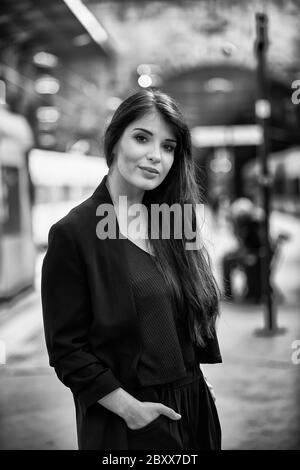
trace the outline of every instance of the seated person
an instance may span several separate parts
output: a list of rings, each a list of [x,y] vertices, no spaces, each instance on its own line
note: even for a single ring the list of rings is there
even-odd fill
[[[257,301],[261,296],[261,275],[260,250],[262,246],[262,237],[261,228],[262,230],[261,218],[257,216],[257,210],[253,203],[248,198],[240,198],[231,205],[230,212],[230,220],[232,224],[234,234],[238,242],[238,247],[233,251],[226,254],[222,260],[223,284],[224,297],[227,299],[233,299],[232,286],[232,280],[231,278],[233,270],[239,267],[245,268],[247,280],[247,291],[246,298],[252,298]]]

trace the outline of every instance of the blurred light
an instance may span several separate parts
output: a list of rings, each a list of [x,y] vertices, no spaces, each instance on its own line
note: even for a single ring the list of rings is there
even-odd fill
[[[0,80],[0,105],[5,105],[6,103],[6,85],[4,81],[2,80]]]
[[[204,83],[204,87],[205,91],[210,92],[232,92],[234,88],[233,82],[229,80],[222,78],[212,78]]]
[[[138,83],[142,88],[146,88],[151,86],[158,87],[162,84],[162,79],[160,75],[161,73],[161,68],[159,65],[153,64],[140,64],[137,68],[137,72],[140,76],[138,79]]]
[[[107,41],[108,37],[107,33],[100,23],[88,8],[83,4],[81,0],[63,0],[64,2],[74,14],[78,20],[84,27],[97,44],[103,45],[101,44]]]
[[[50,53],[47,53],[43,51],[36,53],[33,58],[33,62],[37,65],[49,68],[53,68],[57,66],[58,62],[58,58],[54,55]]]
[[[56,122],[59,118],[60,117],[60,113],[57,108],[56,108],[52,106],[42,106],[44,107],[39,107],[37,110],[37,117],[39,121],[43,122],[52,123]]]
[[[232,168],[232,164],[228,158],[227,157],[223,157],[221,158],[217,158],[213,159],[210,163],[210,169],[215,173],[229,173]]]
[[[257,117],[261,119],[265,119],[270,117],[271,113],[271,105],[269,101],[264,99],[260,99],[262,100],[257,100],[255,104],[255,112]]]
[[[220,147],[215,149],[214,154],[214,158],[211,160],[210,165],[210,169],[215,173],[227,173],[231,171],[232,167],[231,159],[231,155],[228,149],[223,147]]]
[[[55,78],[48,75],[46,75],[36,80],[35,87],[36,92],[40,94],[55,94],[59,91],[60,85],[60,81]]]
[[[91,43],[91,39],[89,35],[87,34],[82,34],[73,38],[73,41],[72,41],[74,45],[79,47],[84,46],[90,43]]]
[[[148,64],[140,64],[137,68],[137,73],[140,75],[150,75],[151,73],[151,66]]]
[[[139,86],[143,87],[141,88],[146,88],[151,86],[152,84],[152,79],[149,75],[143,74],[139,77],[138,82]]]
[[[109,111],[114,111],[118,108],[122,101],[119,97],[116,97],[112,96],[114,97],[109,97],[106,102],[106,106]]]

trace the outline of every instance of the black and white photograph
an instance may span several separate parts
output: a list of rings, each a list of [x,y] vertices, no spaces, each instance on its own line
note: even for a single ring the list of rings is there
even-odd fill
[[[0,4],[0,451],[96,451],[98,465],[182,464],[199,465],[204,451],[300,451],[300,0],[2,0]]]

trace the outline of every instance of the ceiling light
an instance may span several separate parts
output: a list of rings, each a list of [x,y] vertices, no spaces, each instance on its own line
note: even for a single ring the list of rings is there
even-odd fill
[[[74,14],[78,20],[87,31],[96,43],[102,45],[102,43],[106,42],[108,38],[108,34],[97,19],[87,7],[83,4],[81,0],[63,0],[64,2]]]

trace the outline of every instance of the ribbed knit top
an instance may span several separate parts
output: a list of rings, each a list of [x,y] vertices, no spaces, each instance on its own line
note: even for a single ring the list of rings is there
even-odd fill
[[[167,383],[185,376],[187,367],[195,363],[194,349],[190,341],[186,321],[177,319],[181,316],[175,314],[176,307],[170,289],[163,276],[156,265],[154,256],[142,249],[129,239],[125,239],[126,252],[129,266],[129,277],[139,321],[142,344],[142,353],[139,359],[137,371],[142,386]]]

